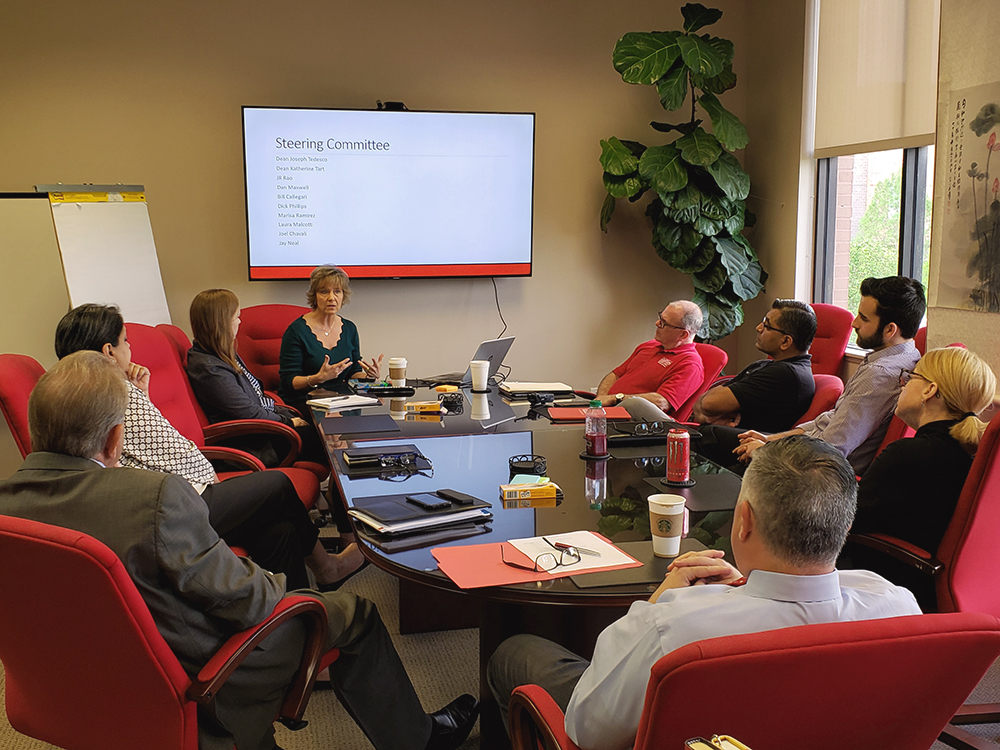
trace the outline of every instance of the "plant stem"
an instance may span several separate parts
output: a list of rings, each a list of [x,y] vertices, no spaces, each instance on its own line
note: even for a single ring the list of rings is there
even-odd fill
[[[691,93],[692,102],[691,109],[692,109],[691,116],[691,124],[693,125],[696,118],[696,111],[695,107],[696,103],[695,88],[693,82],[693,76],[689,71],[688,76],[688,82]]]

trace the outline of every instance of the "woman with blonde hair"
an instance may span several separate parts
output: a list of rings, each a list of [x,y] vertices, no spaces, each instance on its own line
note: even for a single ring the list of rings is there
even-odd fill
[[[876,459],[859,482],[858,511],[851,531],[890,534],[934,554],[952,517],[986,424],[977,416],[993,403],[997,381],[990,367],[979,357],[964,347],[952,346],[928,351],[911,370],[901,370],[900,377],[902,388],[894,413],[917,432],[913,437],[892,442]]]
[[[382,355],[368,363],[361,356],[358,329],[354,323],[340,315],[341,308],[349,302],[352,293],[348,276],[341,268],[330,265],[318,266],[312,273],[307,298],[311,310],[290,324],[283,336],[280,353],[280,379],[279,394],[286,403],[298,406],[305,401],[310,390],[321,386],[334,387],[344,384],[351,377],[367,377],[376,379],[380,378]]]

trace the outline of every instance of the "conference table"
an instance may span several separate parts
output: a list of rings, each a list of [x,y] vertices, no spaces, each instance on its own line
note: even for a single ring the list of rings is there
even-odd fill
[[[361,550],[370,562],[400,580],[400,626],[403,633],[466,627],[479,627],[483,748],[506,747],[506,736],[484,678],[486,661],[503,639],[517,633],[533,633],[549,638],[588,658],[600,631],[624,614],[633,601],[648,598],[664,577],[669,560],[652,556],[646,497],[658,493],[684,494],[690,513],[690,530],[680,549],[722,548],[730,559],[729,532],[741,478],[692,452],[693,488],[664,487],[666,435],[633,436],[635,423],[608,422],[610,460],[583,460],[583,423],[552,423],[544,407],[506,403],[495,390],[486,395],[461,391],[462,402],[451,401],[453,413],[442,416],[422,415],[401,418],[400,401],[337,414],[314,410],[314,417],[329,452],[335,480],[350,509],[362,498],[407,495],[449,488],[491,503],[493,518],[486,533],[390,552],[379,546],[379,538],[356,521]],[[461,590],[439,570],[431,548],[496,542],[580,530],[596,531],[641,562],[641,568],[592,573],[529,583]],[[505,508],[499,498],[499,486],[511,480],[510,458],[521,456],[543,457],[546,475],[563,490],[563,497],[556,507]],[[430,464],[420,461],[420,470],[389,468],[374,474],[352,472],[343,459],[344,449],[413,445]],[[410,401],[437,399],[432,389],[418,389]],[[481,400],[473,420],[473,397]],[[483,419],[484,398],[490,415]]]

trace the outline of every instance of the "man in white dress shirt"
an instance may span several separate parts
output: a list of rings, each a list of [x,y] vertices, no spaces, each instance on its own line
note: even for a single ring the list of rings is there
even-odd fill
[[[857,485],[853,470],[839,450],[820,440],[800,435],[767,443],[753,454],[735,510],[731,540],[735,560],[746,576],[723,560],[721,550],[686,553],[670,564],[668,574],[648,602],[635,602],[625,616],[600,633],[591,663],[539,636],[519,635],[505,641],[489,661],[488,681],[505,717],[510,694],[518,684],[538,684],[546,689],[566,713],[566,733],[583,749],[617,750],[631,747],[635,739],[651,667],[664,655],[691,642],[721,636],[762,631],[806,624],[881,618],[921,613],[912,594],[867,571],[837,571],[834,565],[855,515]]]

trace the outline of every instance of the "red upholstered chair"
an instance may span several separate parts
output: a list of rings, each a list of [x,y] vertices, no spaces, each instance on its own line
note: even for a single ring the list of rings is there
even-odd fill
[[[21,455],[25,458],[31,451],[30,437],[28,426],[28,400],[31,392],[45,371],[39,363],[29,356],[17,354],[1,354],[0,359],[0,406]]]
[[[836,375],[814,374],[815,388],[815,393],[809,408],[796,424],[802,424],[812,421],[820,414],[833,408],[844,389],[844,383]]]
[[[911,437],[915,434],[915,430],[907,425],[899,417],[894,414],[891,419],[886,434],[873,459],[879,455],[888,445],[897,440]]]
[[[266,420],[242,420],[210,425],[195,397],[174,346],[161,331],[154,327],[136,323],[126,323],[126,330],[131,349],[133,361],[151,370],[149,398],[163,415],[181,434],[194,442],[210,460],[223,460],[240,464],[251,470],[264,470],[263,464],[252,455],[233,448],[211,444],[236,435],[265,433],[285,436],[296,449],[285,457],[285,462],[290,464],[277,469],[288,475],[305,505],[310,508],[314,505],[319,493],[320,475],[325,473],[325,468],[310,462],[297,466],[293,463],[301,446],[301,440],[294,430],[280,423]]]
[[[299,615],[309,620],[310,632],[300,667],[283,704],[280,717],[293,725],[301,720],[318,671],[336,659],[337,651],[322,653],[327,625],[325,609],[317,600],[305,597],[284,598],[265,622],[232,637],[192,681],[161,636],[146,605],[118,557],[102,543],[80,532],[22,519],[0,516],[0,568],[9,574],[0,577],[0,608],[7,614],[0,618],[0,656],[4,669],[7,716],[12,726],[23,734],[71,750],[197,750],[197,704],[207,703],[248,653],[279,624]]]
[[[927,326],[919,328],[913,340],[915,346],[920,354],[922,355],[926,353],[927,345]]]
[[[191,349],[191,342],[186,333],[180,328],[171,324],[162,323],[157,325],[156,328],[161,331],[174,346],[183,367],[186,367],[188,351]]]
[[[978,614],[956,615],[922,615],[875,620],[805,626],[704,640],[684,646],[660,659],[652,668],[636,741],[635,750],[678,750],[690,738],[724,732],[757,749],[807,747],[811,750],[875,750],[928,748],[1000,653],[1000,623],[993,616]],[[564,733],[563,714],[545,691],[535,685],[518,687],[510,705],[511,732],[514,750],[576,747]]]
[[[716,380],[728,361],[728,356],[725,351],[711,344],[696,343],[695,347],[702,359],[704,370],[704,380],[700,387],[674,412],[674,418],[681,423],[689,419],[695,403],[713,384]]]
[[[309,308],[295,305],[277,304],[265,304],[243,308],[240,312],[241,322],[236,341],[239,354],[248,368],[258,380],[271,397],[282,403],[276,394],[279,383],[279,357],[282,336],[289,325],[297,318],[308,312]]]
[[[852,332],[852,325],[855,315],[847,309],[835,305],[820,303],[812,303],[817,319],[817,331],[810,352],[812,356],[812,371],[816,374],[839,375],[847,345]]]

